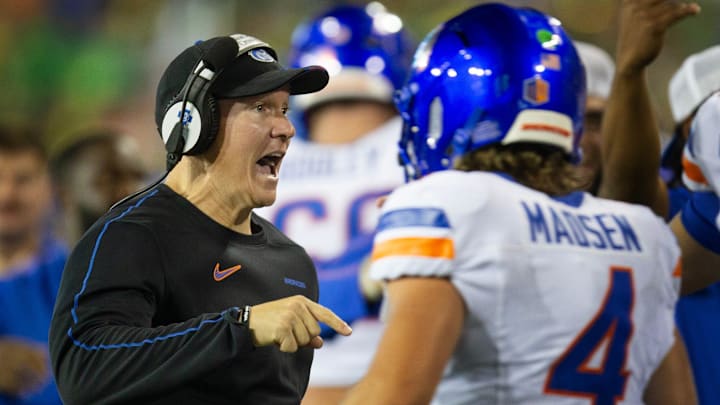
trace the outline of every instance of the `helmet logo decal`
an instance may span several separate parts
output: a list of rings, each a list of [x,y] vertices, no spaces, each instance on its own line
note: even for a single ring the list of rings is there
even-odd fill
[[[260,48],[256,49],[254,49],[249,52],[249,55],[255,60],[260,62],[269,63],[276,62],[274,58],[264,49]]]
[[[541,58],[541,65],[547,69],[557,71],[561,70],[561,63],[559,55],[551,53],[542,53]]]
[[[547,103],[549,100],[550,84],[541,77],[540,76],[536,76],[523,81],[523,99],[528,102],[534,105],[539,105]]]
[[[556,50],[557,46],[562,44],[562,40],[560,36],[546,29],[540,29],[536,31],[536,38],[543,48],[547,50]]]

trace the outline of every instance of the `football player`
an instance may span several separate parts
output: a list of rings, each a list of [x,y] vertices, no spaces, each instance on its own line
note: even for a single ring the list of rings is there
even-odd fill
[[[410,78],[397,101],[405,124],[399,148],[409,183],[393,191],[383,206],[373,249],[371,275],[388,282],[385,310],[387,325],[369,372],[351,392],[345,403],[429,403],[434,396],[437,403],[470,404],[484,403],[535,404],[695,403],[695,393],[684,346],[675,333],[673,314],[678,295],[679,249],[669,227],[646,207],[597,198],[577,190],[583,178],[576,166],[585,102],[585,73],[575,48],[558,20],[531,9],[520,9],[498,4],[484,4],[468,10],[431,31],[416,52]]]

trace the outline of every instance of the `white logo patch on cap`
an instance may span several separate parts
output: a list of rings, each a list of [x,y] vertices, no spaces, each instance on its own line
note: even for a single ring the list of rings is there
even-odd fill
[[[234,34],[229,36],[235,39],[238,45],[238,56],[243,54],[249,50],[254,49],[261,47],[270,47],[268,44],[254,37],[248,35],[240,34]]]
[[[265,49],[254,49],[250,51],[249,50],[249,55],[254,59],[260,62],[270,63],[275,62],[276,62],[272,55],[268,53]]]

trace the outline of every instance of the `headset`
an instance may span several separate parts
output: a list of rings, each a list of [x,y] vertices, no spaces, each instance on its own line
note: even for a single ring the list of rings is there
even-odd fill
[[[204,152],[212,143],[217,136],[220,118],[215,99],[209,91],[224,69],[238,56],[240,51],[241,39],[234,36],[214,38],[207,49],[202,48],[202,42],[198,42],[193,46],[201,49],[201,57],[188,76],[182,88],[168,104],[159,131],[165,145],[166,153],[166,172],[156,181],[144,188],[122,199],[111,206],[110,210],[127,201],[152,189],[165,179],[169,173],[180,160],[183,155],[195,155]]]
[[[204,53],[188,77],[182,89],[171,101],[166,109],[160,130],[167,154],[166,163],[168,173],[178,163],[182,155],[196,155],[205,151],[212,143],[216,137],[219,126],[219,112],[217,108],[215,99],[209,90],[224,68],[230,64],[238,55],[238,43],[233,37],[221,37],[216,39]]]
[[[213,85],[222,75],[223,70],[244,53],[256,48],[271,48],[268,44],[252,36],[241,34],[234,34],[229,36],[219,37],[197,42],[194,46],[187,49],[172,62],[164,74],[161,83],[167,77],[177,74],[183,75],[187,70],[180,65],[188,58],[199,59],[188,75],[181,89],[172,98],[165,108],[161,124],[158,129],[166,150],[166,171],[162,177],[143,189],[124,198],[113,205],[111,209],[151,189],[164,180],[179,161],[183,155],[197,155],[205,152],[215,139],[219,130],[220,116],[215,97],[209,92]],[[196,56],[199,51],[200,57]]]

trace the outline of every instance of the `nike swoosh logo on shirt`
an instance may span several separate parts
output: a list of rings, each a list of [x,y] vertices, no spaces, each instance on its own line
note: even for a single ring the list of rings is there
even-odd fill
[[[213,272],[213,277],[215,281],[219,282],[225,279],[237,271],[241,269],[241,265],[237,265],[226,269],[220,270],[220,264],[221,263],[217,262]]]

